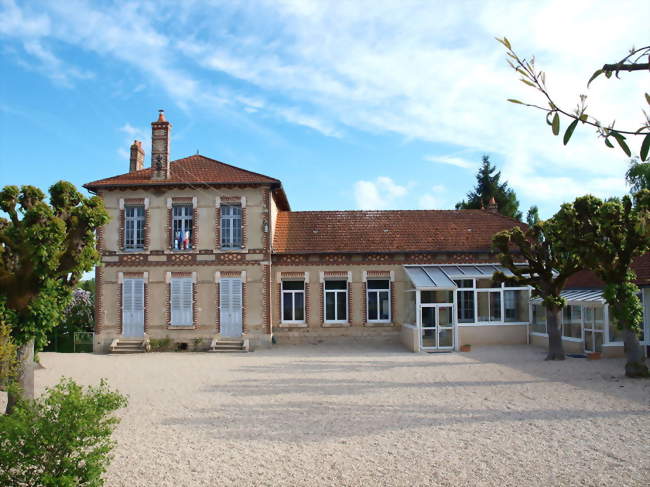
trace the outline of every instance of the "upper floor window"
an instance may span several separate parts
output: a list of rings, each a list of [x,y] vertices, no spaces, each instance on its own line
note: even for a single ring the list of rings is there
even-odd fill
[[[242,244],[242,209],[240,205],[223,205],[221,208],[221,248],[241,248]]]
[[[172,215],[173,237],[172,248],[176,250],[187,249],[192,249],[193,211],[192,205],[173,205],[172,210]]]
[[[124,215],[125,219],[124,224],[124,248],[130,250],[140,250],[144,248],[145,232],[144,233],[145,223],[145,213],[144,206],[140,205],[124,206]]]
[[[368,322],[389,322],[391,318],[390,299],[390,281],[386,279],[373,279],[367,281],[367,316]]]

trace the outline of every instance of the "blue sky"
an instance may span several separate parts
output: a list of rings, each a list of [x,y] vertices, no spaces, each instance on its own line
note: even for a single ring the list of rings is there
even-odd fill
[[[487,152],[517,192],[523,210],[536,203],[548,217],[564,202],[588,191],[601,197],[624,194],[625,155],[599,144],[591,130],[580,128],[567,148],[548,132],[542,114],[506,102],[507,97],[538,101],[507,67],[503,49],[493,37],[507,35],[521,55],[535,54],[560,102],[572,107],[591,73],[605,62],[619,60],[631,46],[647,44],[650,3],[641,1],[597,2],[444,2],[386,1],[324,2],[291,0],[227,1],[49,2],[0,0],[0,184],[32,184],[46,188],[60,178],[78,184],[127,171],[129,144],[136,138],[144,141],[148,164],[150,124],[162,107],[173,124],[172,158],[199,153],[281,179],[294,209],[452,208],[474,184],[474,174],[482,154]],[[618,127],[640,124],[643,92],[649,90],[647,73],[595,83],[589,91],[590,109],[605,121],[616,119]]]

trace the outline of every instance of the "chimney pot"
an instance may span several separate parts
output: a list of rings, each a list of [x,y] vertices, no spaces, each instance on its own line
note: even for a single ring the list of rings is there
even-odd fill
[[[498,206],[494,197],[491,197],[489,201],[487,209],[491,212],[496,213],[498,212]]]
[[[144,150],[140,141],[134,139],[134,141],[130,148],[130,161],[129,172],[138,171],[144,169],[144,160],[145,154]]]
[[[158,180],[170,179],[170,134],[172,126],[166,119],[164,115],[164,110],[159,110],[159,115],[157,120],[152,123],[152,150],[151,154],[152,178]]]

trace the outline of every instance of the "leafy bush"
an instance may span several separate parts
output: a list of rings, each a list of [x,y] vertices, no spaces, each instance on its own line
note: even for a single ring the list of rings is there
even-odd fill
[[[152,338],[149,340],[151,349],[151,351],[172,351],[173,340],[169,337],[164,337],[166,338],[158,339]]]
[[[11,330],[7,324],[0,320],[0,391],[8,384],[10,379],[17,373],[18,362],[17,364],[17,348],[11,339]]]
[[[0,485],[8,487],[29,486],[63,487],[82,486],[103,486],[102,476],[110,461],[110,452],[115,444],[110,435],[119,421],[111,413],[127,405],[126,397],[110,389],[103,379],[99,386],[84,388],[70,379],[63,379],[59,384],[47,390],[38,400],[20,400],[11,415],[0,416]]]

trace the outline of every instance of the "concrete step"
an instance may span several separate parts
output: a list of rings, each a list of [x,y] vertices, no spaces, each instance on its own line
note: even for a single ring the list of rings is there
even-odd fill
[[[209,351],[215,353],[240,353],[249,351],[249,344],[247,339],[228,338],[224,338],[215,336],[212,341]]]

